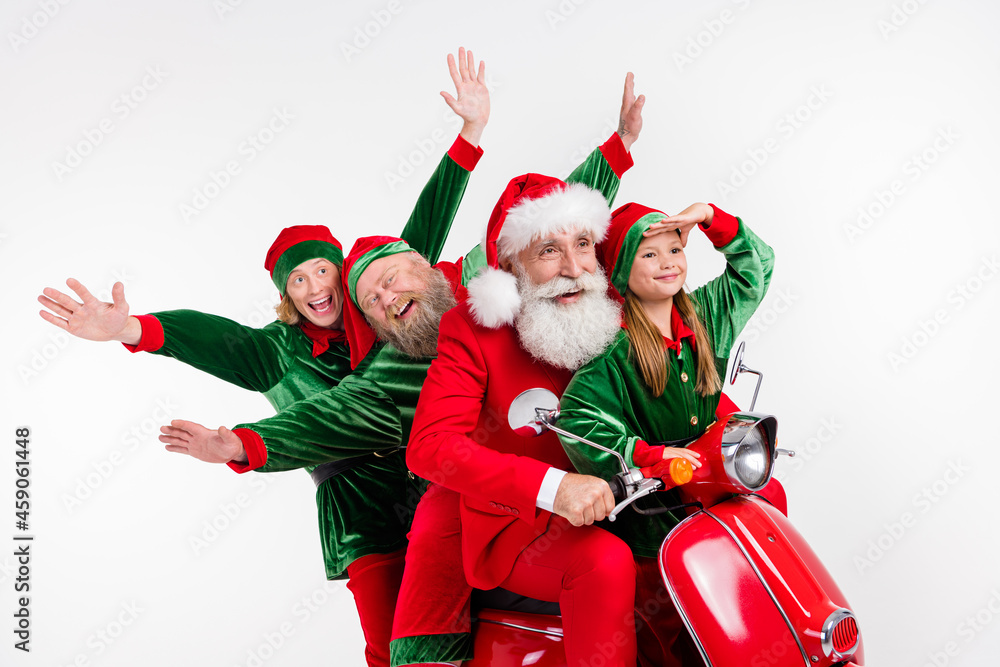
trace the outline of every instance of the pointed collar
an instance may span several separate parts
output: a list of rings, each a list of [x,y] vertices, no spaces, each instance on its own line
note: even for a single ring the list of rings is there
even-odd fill
[[[347,337],[343,330],[321,327],[307,320],[300,323],[300,327],[307,337],[313,342],[312,355],[315,358],[327,351],[333,343],[347,343]]]

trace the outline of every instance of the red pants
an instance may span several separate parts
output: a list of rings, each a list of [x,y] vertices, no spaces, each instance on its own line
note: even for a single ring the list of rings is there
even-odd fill
[[[447,662],[471,658],[471,630],[470,603],[472,588],[466,581],[462,564],[461,527],[459,512],[459,494],[444,487],[431,483],[418,503],[409,534],[406,562],[392,629],[393,649],[397,664],[412,662]]]
[[[595,526],[574,527],[561,517],[553,516],[547,531],[524,550],[518,558],[511,573],[501,586],[516,593],[548,601],[559,601],[564,633],[564,642],[568,667],[634,667],[636,659],[633,607],[636,581],[636,569],[631,551],[625,543],[613,535]]]
[[[636,587],[635,607],[639,665],[643,667],[672,667],[682,665],[703,665],[702,660],[677,611],[662,580],[658,560],[654,558],[635,557],[638,575]]]
[[[389,667],[389,645],[393,617],[403,572],[405,549],[388,554],[370,554],[357,559],[347,567],[349,578],[347,585],[354,597],[366,643],[365,655],[369,667]]]

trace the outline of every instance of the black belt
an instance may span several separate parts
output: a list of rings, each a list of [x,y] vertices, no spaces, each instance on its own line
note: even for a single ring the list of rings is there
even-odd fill
[[[404,448],[399,448],[376,452],[325,463],[319,465],[309,473],[317,488],[327,480],[357,467],[394,454]]]

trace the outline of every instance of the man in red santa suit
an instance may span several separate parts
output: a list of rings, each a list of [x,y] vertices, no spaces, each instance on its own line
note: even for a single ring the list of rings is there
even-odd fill
[[[618,538],[592,524],[608,516],[615,504],[609,485],[600,478],[565,472],[574,469],[553,433],[531,438],[517,434],[508,426],[507,415],[512,400],[528,388],[543,387],[561,396],[574,371],[604,350],[619,328],[620,308],[606,296],[607,280],[598,266],[593,246],[603,238],[611,215],[606,200],[588,187],[529,173],[511,181],[491,215],[484,244],[489,268],[468,284],[469,299],[444,315],[439,325],[438,356],[431,365],[421,392],[407,453],[410,470],[461,494],[462,558],[467,579],[474,587],[488,589],[499,586],[523,595],[559,603],[563,619],[568,665],[586,665],[599,653],[608,665],[635,665],[636,653],[633,617],[635,569],[629,548]]]

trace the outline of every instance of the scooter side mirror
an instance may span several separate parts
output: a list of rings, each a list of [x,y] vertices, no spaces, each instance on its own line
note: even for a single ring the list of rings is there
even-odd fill
[[[730,376],[730,385],[734,384],[739,374],[744,373],[756,374],[758,378],[750,408],[750,412],[753,412],[762,380],[762,373],[758,371],[749,368],[743,364],[743,358],[745,350],[745,341],[741,341],[737,351]]]
[[[559,399],[553,392],[543,388],[531,388],[518,395],[512,402],[508,411],[508,425],[516,434],[527,437],[534,437],[540,435],[558,419]]]

